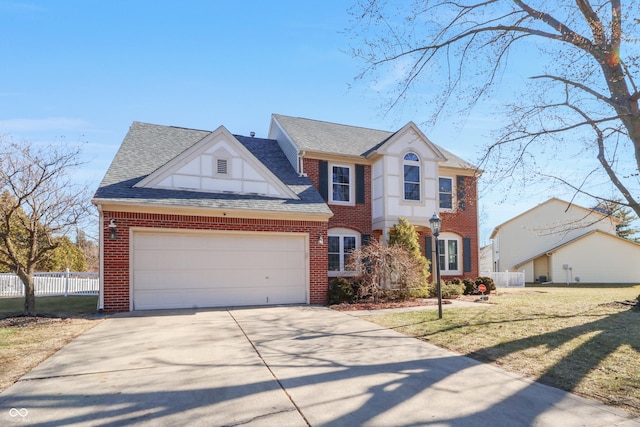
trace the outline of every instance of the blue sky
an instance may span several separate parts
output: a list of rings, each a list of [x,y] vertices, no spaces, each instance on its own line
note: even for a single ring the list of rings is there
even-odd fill
[[[422,111],[419,103],[385,115],[384,102],[373,84],[362,81],[351,87],[362,65],[350,55],[350,37],[343,31],[349,26],[348,1],[333,0],[277,1],[122,1],[56,1],[0,0],[0,47],[2,51],[0,70],[0,132],[15,139],[47,143],[82,143],[86,164],[76,178],[96,188],[133,120],[211,130],[223,125],[233,133],[246,135],[255,130],[257,137],[266,137],[271,114],[276,113],[394,131],[409,121],[415,121],[431,140],[471,162],[479,158],[481,146],[487,142],[493,122],[481,114],[473,113],[461,124],[455,118],[445,117],[434,127],[422,126],[428,113]],[[488,193],[481,202],[483,244],[493,227],[547,199],[549,195],[542,191],[516,203],[498,204]]]

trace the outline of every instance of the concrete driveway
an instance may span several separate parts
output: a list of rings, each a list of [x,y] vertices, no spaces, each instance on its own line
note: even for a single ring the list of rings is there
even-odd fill
[[[380,327],[350,315],[319,307],[297,306],[222,310],[188,310],[138,313],[111,317],[69,344],[0,395],[0,425],[100,425],[290,426],[323,425],[348,426],[368,425],[373,426],[611,426],[640,427],[640,421],[631,419],[623,412],[531,381]]]

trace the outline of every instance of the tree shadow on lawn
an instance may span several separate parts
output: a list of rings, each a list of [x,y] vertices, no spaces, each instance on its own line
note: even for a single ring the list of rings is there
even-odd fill
[[[640,308],[636,306],[620,312],[603,317],[599,316],[597,320],[579,325],[571,326],[554,331],[501,343],[494,346],[483,348],[468,355],[483,361],[494,361],[517,352],[538,347],[542,345],[550,349],[555,349],[573,340],[588,336],[588,338],[556,363],[548,368],[537,380],[542,383],[561,388],[568,391],[574,391],[581,382],[608,357],[615,353],[619,348],[626,345],[640,354],[640,335],[636,332],[632,333],[630,329],[640,324]],[[636,412],[640,412],[640,408],[623,402],[613,401],[609,404],[623,405]]]

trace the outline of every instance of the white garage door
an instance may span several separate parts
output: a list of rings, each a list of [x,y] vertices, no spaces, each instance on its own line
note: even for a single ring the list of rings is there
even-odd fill
[[[132,250],[132,288],[133,310],[251,305],[307,303],[308,276],[306,238],[302,234],[210,233],[186,233],[134,231]]]

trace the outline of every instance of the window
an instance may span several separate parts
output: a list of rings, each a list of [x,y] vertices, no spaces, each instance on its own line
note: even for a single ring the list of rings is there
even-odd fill
[[[420,161],[418,156],[414,152],[409,152],[404,157],[403,161],[404,183],[404,200],[409,200],[418,201],[421,199],[420,194]]]
[[[453,235],[449,236],[441,235],[438,241],[439,260],[439,264],[440,271],[444,274],[461,274],[460,243],[460,239]]]
[[[345,272],[349,271],[346,266],[348,265],[350,253],[359,246],[359,235],[350,230],[344,229],[334,229],[329,230],[328,241],[328,265],[329,275],[338,275],[335,273]]]
[[[439,207],[442,209],[453,209],[453,179],[448,177],[439,177]]]
[[[352,166],[336,165],[331,165],[330,172],[331,170],[331,188],[330,193],[331,201],[341,204],[353,204]]]

